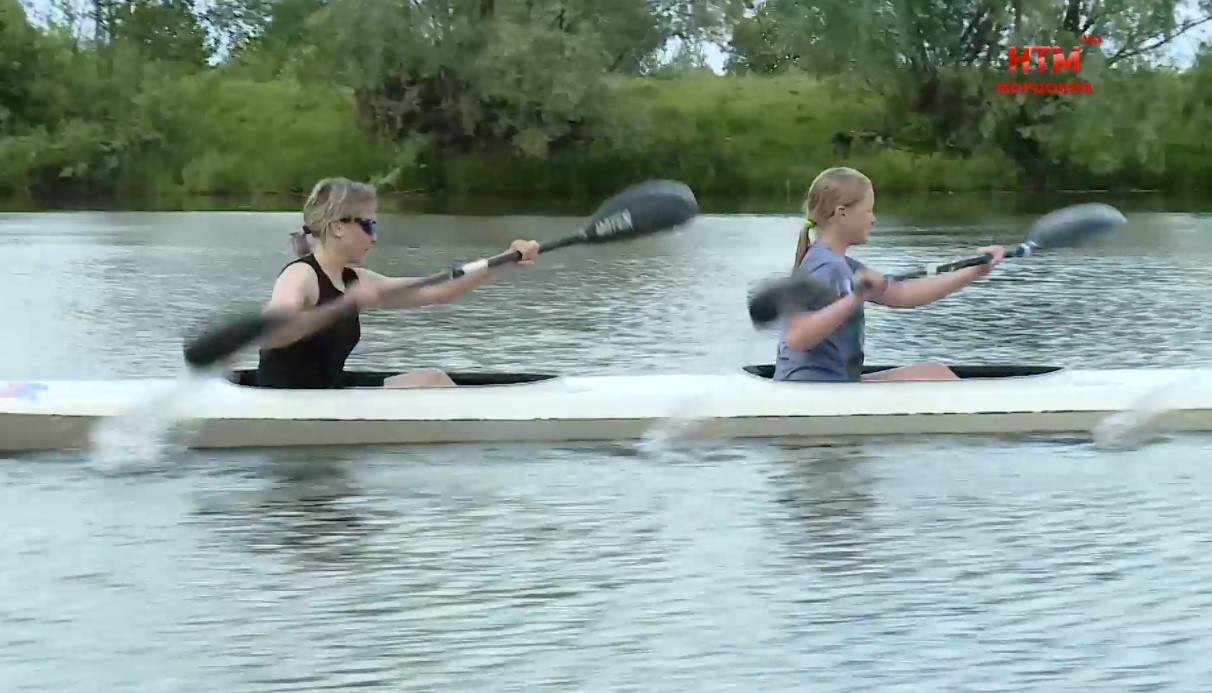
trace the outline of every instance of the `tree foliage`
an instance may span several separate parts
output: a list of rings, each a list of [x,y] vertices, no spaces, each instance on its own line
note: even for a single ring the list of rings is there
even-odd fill
[[[736,26],[730,62],[733,69],[767,74],[794,69],[822,75],[842,75],[869,85],[882,83],[887,89],[890,115],[924,116],[930,125],[927,145],[967,154],[991,146],[1008,153],[1034,180],[1044,181],[1049,167],[1082,165],[1083,158],[1098,173],[1126,165],[1149,168],[1159,165],[1164,112],[1143,107],[1163,94],[1173,97],[1174,79],[1152,59],[1175,38],[1211,19],[1212,5],[1204,0],[1192,11],[1175,0],[776,0],[766,0]],[[1080,46],[1082,57],[1081,78],[1096,84],[1092,98],[1066,94],[997,94],[997,82],[1007,80],[1007,47],[1032,45]],[[1095,145],[1098,136],[1085,132],[1091,123],[1103,121],[1108,110],[1125,114],[1114,134],[1133,146]],[[1083,36],[1099,37],[1098,43],[1083,41]]]
[[[307,176],[339,161],[350,175],[380,175],[405,188],[483,187],[479,184],[558,185],[583,177],[611,185],[626,176],[675,175],[731,190],[774,186],[839,161],[861,162],[906,185],[1006,185],[1000,162],[1039,185],[1172,185],[1206,178],[1212,157],[1203,135],[1212,99],[1212,59],[1203,53],[1188,70],[1170,68],[1161,57],[1175,38],[1209,20],[1211,0],[955,0],[254,0],[58,0],[48,22],[31,22],[19,0],[0,0],[0,189],[50,192],[144,190],[175,186],[210,192],[305,188]],[[1008,80],[1006,47],[1031,44],[1081,46],[1081,78],[1094,86],[1091,94],[998,94],[997,82]],[[708,73],[703,47],[707,41],[727,46],[726,77]]]

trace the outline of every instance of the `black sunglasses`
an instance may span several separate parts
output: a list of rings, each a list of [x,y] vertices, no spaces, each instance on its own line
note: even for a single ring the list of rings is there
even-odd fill
[[[376,232],[375,228],[377,223],[375,219],[370,219],[354,217],[343,217],[338,220],[345,223],[356,223],[364,232],[373,237],[376,236]]]

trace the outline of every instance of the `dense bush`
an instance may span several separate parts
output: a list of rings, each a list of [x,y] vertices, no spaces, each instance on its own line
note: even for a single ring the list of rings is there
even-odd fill
[[[975,191],[1023,188],[1199,188],[1212,172],[1212,148],[1204,134],[1212,117],[1212,71],[1203,59],[1185,73],[1138,65],[1112,70],[1091,62],[1095,93],[1028,103],[1035,95],[993,95],[979,72],[938,71],[939,89],[966,86],[969,112],[940,114],[908,104],[903,79],[814,75],[780,64],[721,77],[685,55],[655,69],[644,68],[664,32],[693,30],[661,20],[635,29],[647,53],[630,54],[631,39],[594,34],[593,4],[556,15],[531,3],[479,2],[479,18],[455,18],[433,52],[407,12],[364,0],[282,0],[258,38],[244,38],[226,60],[205,62],[196,17],[171,0],[132,0],[123,20],[111,22],[109,36],[89,39],[57,27],[34,27],[15,0],[0,0],[0,194],[56,199],[81,194],[121,198],[176,195],[241,196],[302,193],[325,174],[377,180],[386,190],[551,197],[606,193],[642,178],[665,176],[685,180],[704,195],[798,197],[817,171],[844,163],[866,171],[884,191]],[[960,138],[939,138],[939,117],[975,118]],[[729,0],[698,4],[704,27],[723,23]],[[639,0],[619,0],[620,22],[640,22],[647,11]],[[491,70],[475,61],[479,53],[496,56]],[[1022,141],[1039,150],[1025,167]]]

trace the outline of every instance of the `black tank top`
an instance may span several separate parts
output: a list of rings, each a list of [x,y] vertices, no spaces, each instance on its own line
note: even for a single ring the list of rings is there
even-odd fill
[[[323,329],[284,347],[260,351],[260,359],[257,371],[257,385],[262,387],[294,389],[326,389],[343,387],[344,367],[347,358],[360,340],[360,320],[357,312],[340,318]],[[313,256],[309,254],[290,263],[283,269],[297,263],[304,263],[312,267],[317,276],[319,292],[317,306],[339,299],[345,294],[338,290]],[[347,289],[359,279],[354,269],[346,267],[341,274]]]

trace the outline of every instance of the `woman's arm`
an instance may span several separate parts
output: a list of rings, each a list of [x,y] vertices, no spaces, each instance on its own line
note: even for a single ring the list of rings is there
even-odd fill
[[[978,267],[971,267],[932,277],[914,279],[901,282],[890,281],[882,298],[876,302],[894,308],[911,308],[929,304],[939,300],[969,285],[983,275],[977,273]]]
[[[496,276],[496,269],[486,268],[433,286],[423,287],[388,297],[377,304],[378,308],[399,309],[445,303],[452,301]],[[390,278],[363,268],[355,268],[360,281],[373,281],[382,292],[392,292],[405,286],[417,283],[421,279],[413,278]],[[516,251],[521,255],[515,264],[526,266],[532,265],[540,250],[539,244],[534,241],[515,240],[506,252]]]
[[[790,319],[788,329],[784,337],[786,344],[792,349],[799,351],[809,350],[829,335],[836,331],[864,300],[854,293],[850,293],[820,310],[801,313]]]
[[[495,270],[490,269],[473,273],[432,286],[423,287],[389,296],[378,307],[385,309],[403,309],[450,302],[495,277]],[[355,268],[360,281],[370,281],[378,284],[381,291],[390,292],[401,287],[417,283],[421,279],[409,277],[401,278],[388,277],[364,268]]]
[[[879,300],[888,285],[883,275],[870,269],[855,261],[851,266],[855,269],[852,280],[848,280],[836,267],[822,266],[810,273],[844,295],[822,309],[803,312],[791,318],[783,340],[791,348],[802,352],[810,349],[835,331],[868,299]],[[847,291],[846,286],[852,287]]]
[[[929,304],[939,300],[971,284],[985,275],[1004,258],[1004,248],[996,246],[977,249],[980,254],[989,253],[992,257],[990,262],[931,277],[914,279],[901,282],[889,282],[882,296],[873,300],[883,305],[895,308],[911,308]]]

